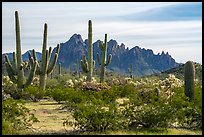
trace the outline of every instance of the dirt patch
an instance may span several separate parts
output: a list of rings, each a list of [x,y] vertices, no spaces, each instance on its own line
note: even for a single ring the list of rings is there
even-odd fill
[[[62,104],[58,104],[56,101],[47,99],[46,100],[42,100],[38,102],[30,102],[25,104],[26,107],[30,109],[33,114],[37,117],[40,122],[35,123],[31,126],[39,133],[47,133],[51,134],[60,133],[66,133],[74,130],[72,129],[74,128],[70,127],[66,126],[66,127],[63,126],[63,122],[66,120],[69,115],[70,118],[70,114],[66,111],[68,110],[60,109]]]

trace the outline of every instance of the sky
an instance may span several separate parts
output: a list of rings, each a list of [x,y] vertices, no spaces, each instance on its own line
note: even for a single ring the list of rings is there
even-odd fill
[[[88,35],[88,20],[92,20],[93,34],[93,43],[97,40],[103,40],[106,32],[108,35],[108,40],[113,39],[117,41],[119,45],[123,43],[130,49],[135,46],[147,49],[152,49],[154,54],[162,53],[162,51],[167,52],[179,63],[184,63],[189,60],[197,62],[202,64],[202,2],[2,2],[2,52],[6,53],[15,51],[15,19],[14,14],[16,10],[19,12],[21,32],[21,43],[22,53],[24,53],[28,50],[33,49],[41,53],[42,49],[43,28],[45,22],[48,24],[48,47],[50,46],[54,48],[59,43],[63,43],[69,40],[70,37],[74,34],[80,34],[83,40],[87,39]]]

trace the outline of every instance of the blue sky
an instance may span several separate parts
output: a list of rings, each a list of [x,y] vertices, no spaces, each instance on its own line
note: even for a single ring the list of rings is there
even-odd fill
[[[3,53],[15,51],[15,41],[14,18],[15,9],[19,11],[21,30],[21,40],[23,53],[30,49],[34,49],[39,52],[41,52],[42,44],[43,28],[44,22],[48,23],[48,45],[54,47],[59,43],[66,42],[74,34],[81,34],[84,41],[87,37],[88,21],[91,18],[93,26],[93,40],[94,42],[99,39],[103,40],[106,32],[108,35],[108,40],[115,39],[119,45],[123,43],[130,48],[137,46],[147,49],[152,49],[155,54],[163,52],[161,51],[168,52],[178,63],[184,63],[189,60],[190,60],[202,63],[202,2],[162,2],[115,2],[68,2],[64,3],[50,2],[46,3],[42,2],[2,2],[2,51]]]

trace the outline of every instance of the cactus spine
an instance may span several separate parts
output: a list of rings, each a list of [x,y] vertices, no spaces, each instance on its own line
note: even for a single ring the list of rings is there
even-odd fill
[[[61,45],[57,44],[56,50],[52,64],[49,65],[51,56],[51,52],[52,48],[50,46],[49,50],[45,49],[47,48],[47,25],[45,22],[44,27],[43,43],[42,54],[42,59],[40,65],[37,66],[37,69],[36,74],[39,75],[40,75],[40,87],[44,90],[46,87],[46,83],[47,75],[51,73],[54,69],[58,58],[58,55],[60,50],[60,46]],[[34,60],[38,61],[37,60],[37,59],[36,55],[35,50],[33,50],[33,54]],[[29,56],[30,57],[31,57],[30,53]]]
[[[94,70],[95,61],[93,59],[93,52],[92,37],[92,24],[91,20],[89,20],[88,25],[88,61],[87,61],[85,56],[82,56],[83,60],[81,60],[81,65],[84,72],[87,73],[87,81],[90,82],[91,82],[92,78],[93,68]]]
[[[101,67],[100,82],[101,83],[103,83],[104,82],[105,72],[106,67],[110,64],[112,57],[111,53],[108,58],[108,60],[106,63],[107,49],[107,34],[105,34],[105,37],[104,44],[101,40],[99,43],[99,48],[101,49],[102,53],[102,60],[100,60],[98,52],[97,54],[97,58],[98,62]]]
[[[184,81],[185,95],[190,98],[191,101],[194,97],[194,83],[195,73],[195,69],[194,65],[192,61],[187,61],[184,66]]]
[[[29,72],[28,80],[24,81],[24,69],[27,67],[28,63],[22,61],[21,47],[20,34],[20,25],[19,20],[18,11],[15,11],[15,21],[16,39],[16,52],[17,53],[13,52],[13,63],[11,64],[10,62],[7,54],[5,55],[6,65],[8,75],[13,82],[16,83],[18,88],[23,88],[25,86],[30,85],[32,81],[35,74],[37,63],[36,61],[34,62],[33,58],[30,58],[30,62],[31,61],[33,65],[31,66],[31,70]]]
[[[130,64],[130,68],[129,66],[128,70],[129,73],[130,75],[131,80],[133,78],[132,71],[133,73],[132,64]]]

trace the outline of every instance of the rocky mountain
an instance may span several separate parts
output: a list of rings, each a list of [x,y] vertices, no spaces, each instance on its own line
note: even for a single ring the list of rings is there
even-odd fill
[[[170,69],[179,66],[179,62],[178,64],[168,53],[161,52],[163,53],[155,55],[151,49],[147,49],[141,48],[138,46],[136,46],[130,49],[126,47],[124,43],[118,44],[116,40],[112,39],[108,41],[107,55],[112,54],[112,60],[110,64],[107,68],[108,70],[124,74],[127,74],[129,65],[132,64],[133,68],[133,75],[138,76],[151,75],[149,74],[159,73]],[[60,43],[61,47],[61,49],[59,53],[58,62],[56,63],[61,63],[62,67],[67,68],[75,68],[76,63],[80,64],[79,63],[82,58],[82,54],[88,57],[88,50],[87,52],[88,44],[88,39],[83,40],[80,34],[73,34],[70,39],[64,43]],[[98,63],[96,59],[96,55],[98,52],[101,57],[101,51],[99,48],[99,40],[97,40],[97,41],[93,43],[93,58],[95,61],[96,67],[94,68],[98,69],[99,67]],[[22,55],[23,61],[28,60],[28,52],[27,52]],[[51,62],[53,58],[56,50],[56,48],[54,48],[51,55]],[[37,52],[36,53],[38,60],[42,59],[41,58],[41,53]],[[10,57],[12,61],[12,53],[8,53],[9,59]],[[2,54],[2,60],[4,63],[5,57],[4,59],[4,54]]]
[[[107,55],[112,54],[112,60],[110,64],[107,68],[107,69],[121,73],[127,73],[129,65],[132,63],[134,75],[141,76],[149,74],[158,73],[175,67],[179,66],[179,62],[178,64],[168,53],[161,52],[163,53],[155,55],[152,50],[148,49],[141,48],[138,46],[136,46],[130,49],[126,48],[125,44],[122,43],[119,45],[116,40],[112,39],[108,41],[108,50]],[[61,45],[61,49],[59,54],[58,63],[61,63],[62,67],[63,67],[67,68],[71,66],[71,67],[78,63],[82,59],[82,55],[86,55],[87,58],[88,54],[87,48],[88,46],[88,40],[83,40],[80,34],[74,34],[69,40],[64,43],[60,43]],[[99,48],[99,40],[97,40],[97,41],[93,43],[93,57],[96,62],[96,68],[100,67],[99,66],[98,63],[96,59],[96,53],[102,54]],[[53,58],[56,48],[54,48],[51,57]]]
[[[22,55],[22,60],[24,61],[28,61],[28,51],[23,54]],[[36,52],[36,56],[38,60],[41,60],[41,53],[40,52]],[[11,62],[12,60],[13,53],[7,53],[8,57],[10,60]],[[6,61],[5,60],[5,54],[6,53],[2,54],[2,62]],[[32,54],[32,50],[29,50],[31,54]]]

